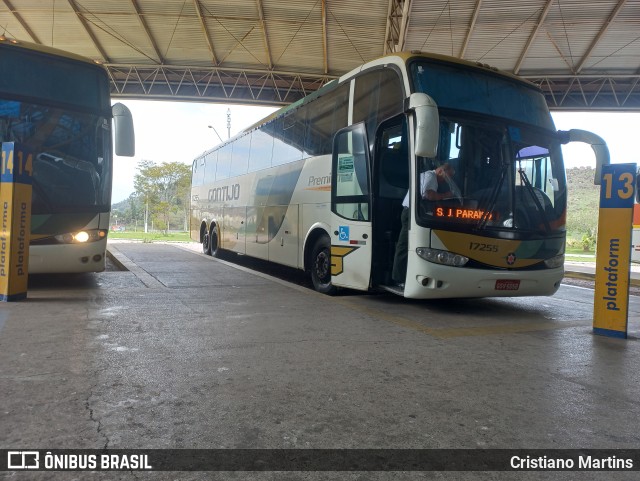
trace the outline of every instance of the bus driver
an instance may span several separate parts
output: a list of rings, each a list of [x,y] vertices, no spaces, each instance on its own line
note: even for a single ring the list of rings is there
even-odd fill
[[[423,172],[420,177],[421,198],[425,200],[432,201],[448,199],[454,197],[450,186],[451,178],[456,172],[449,163],[444,163],[435,169]],[[398,287],[404,289],[404,283],[406,276],[408,252],[408,237],[410,213],[409,205],[410,207],[409,190],[402,203],[403,207],[401,215],[401,229],[396,246],[392,274],[392,279]],[[449,190],[443,192],[445,188]]]

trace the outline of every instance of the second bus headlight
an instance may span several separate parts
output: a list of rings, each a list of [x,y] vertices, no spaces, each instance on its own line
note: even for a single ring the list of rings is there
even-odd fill
[[[469,260],[467,257],[447,251],[423,247],[418,247],[415,252],[422,258],[430,262],[457,267],[463,267]]]
[[[565,258],[564,254],[545,260],[544,262],[547,268],[557,268],[563,266]]]
[[[54,236],[59,243],[67,244],[95,242],[104,239],[107,235],[107,231],[102,229],[93,229],[89,230],[84,230],[72,233],[68,233]]]

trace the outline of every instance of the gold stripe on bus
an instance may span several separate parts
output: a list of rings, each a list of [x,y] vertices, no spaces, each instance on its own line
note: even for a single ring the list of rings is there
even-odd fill
[[[344,270],[344,257],[356,250],[360,247],[335,246],[331,246],[331,275],[336,276],[342,274]]]
[[[526,241],[490,238],[457,232],[434,230],[433,234],[439,239],[448,251],[465,256],[487,265],[504,268],[524,268],[540,262],[544,259],[530,257],[538,251],[544,241]]]

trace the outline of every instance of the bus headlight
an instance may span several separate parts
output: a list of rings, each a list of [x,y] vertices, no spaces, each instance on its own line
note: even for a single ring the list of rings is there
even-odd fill
[[[89,235],[90,234],[85,231],[80,231],[74,235],[74,240],[77,242],[83,243],[88,241],[90,237]]]
[[[95,242],[106,238],[107,234],[107,231],[103,229],[93,229],[89,230],[85,230],[72,233],[68,233],[54,236],[56,240],[60,243],[67,244],[82,243]]]
[[[546,267],[549,268],[555,268],[562,267],[564,263],[565,258],[564,254],[551,258],[544,261]]]
[[[451,252],[423,247],[418,247],[415,252],[422,258],[430,262],[457,267],[463,267],[469,260],[467,257],[457,254]]]

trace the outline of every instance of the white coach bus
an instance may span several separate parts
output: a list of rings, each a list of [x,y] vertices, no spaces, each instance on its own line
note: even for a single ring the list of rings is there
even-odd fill
[[[541,91],[532,84],[490,67],[442,56],[406,52],[372,60],[286,108],[282,109],[194,160],[192,178],[191,236],[202,244],[204,253],[216,256],[222,249],[306,270],[318,291],[332,294],[337,286],[363,290],[386,290],[411,298],[551,295],[557,290],[563,277],[567,193],[561,145],[573,140],[591,143],[599,167],[609,162],[607,147],[599,136],[583,131],[557,132]],[[456,198],[428,201],[421,196],[421,173],[447,163],[455,173],[446,187]],[[406,192],[409,192],[407,268],[399,282],[391,277]]]

